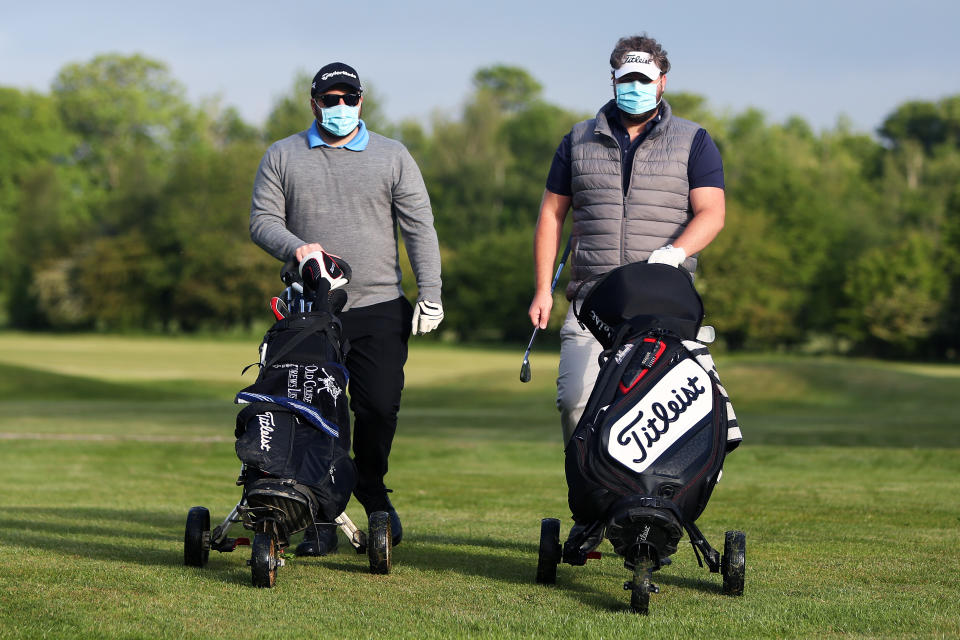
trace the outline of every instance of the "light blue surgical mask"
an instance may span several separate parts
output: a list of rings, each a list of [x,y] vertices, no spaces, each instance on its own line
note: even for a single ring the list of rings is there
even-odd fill
[[[325,108],[321,109],[322,118],[321,125],[325,129],[332,134],[340,137],[345,136],[355,129],[359,123],[359,106],[349,106],[345,104],[340,104],[333,107]]]
[[[636,81],[634,82],[615,84],[616,98],[616,105],[624,112],[635,115],[645,113],[657,107],[659,103],[657,96],[658,82],[652,82],[645,84]]]

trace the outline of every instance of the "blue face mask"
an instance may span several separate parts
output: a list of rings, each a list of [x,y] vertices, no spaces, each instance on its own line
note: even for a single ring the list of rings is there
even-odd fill
[[[359,106],[352,107],[345,104],[340,104],[333,107],[323,108],[321,110],[322,117],[321,126],[333,135],[341,137],[347,135],[355,129],[359,123]]]
[[[635,115],[647,112],[655,108],[659,103],[657,96],[658,82],[652,82],[645,84],[638,82],[615,84],[616,98],[616,105],[624,112]]]

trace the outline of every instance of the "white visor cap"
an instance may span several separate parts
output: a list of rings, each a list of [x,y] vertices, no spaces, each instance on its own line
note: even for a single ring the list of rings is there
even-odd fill
[[[661,74],[659,67],[655,64],[650,54],[645,52],[628,52],[624,57],[624,61],[620,67],[614,70],[614,78],[618,79],[627,74],[632,73],[640,73],[646,76],[652,80],[657,80]]]

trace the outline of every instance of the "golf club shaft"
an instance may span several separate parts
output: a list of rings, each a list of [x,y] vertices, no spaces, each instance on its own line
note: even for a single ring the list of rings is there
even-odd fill
[[[571,248],[572,236],[568,241],[561,257],[561,259],[551,284],[550,290],[551,296],[552,296],[562,271],[568,258]],[[524,355],[524,363],[528,360],[529,354],[538,330],[540,329],[538,324],[534,329]]]

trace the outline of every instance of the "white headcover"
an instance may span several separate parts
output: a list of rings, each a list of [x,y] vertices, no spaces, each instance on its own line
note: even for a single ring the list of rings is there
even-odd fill
[[[303,272],[307,269],[309,277],[318,282],[321,278],[329,282],[331,291],[343,286],[348,283],[349,277],[334,258],[338,258],[322,251],[315,251],[306,255],[300,263],[299,270],[302,278],[307,279]]]

